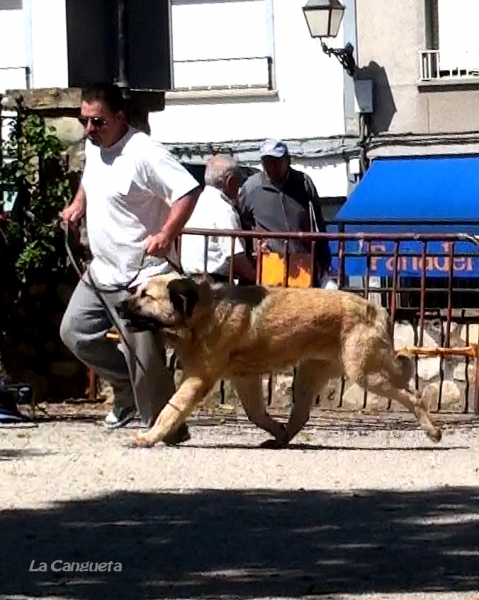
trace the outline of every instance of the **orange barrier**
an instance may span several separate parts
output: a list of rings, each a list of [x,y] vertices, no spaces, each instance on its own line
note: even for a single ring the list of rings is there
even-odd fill
[[[446,358],[452,356],[463,356],[477,359],[478,355],[478,345],[471,345],[464,347],[432,347],[410,346],[405,346],[398,351],[408,353],[413,355],[431,357],[441,357]]]
[[[287,258],[276,253],[260,253],[257,262],[257,281],[263,285],[307,288],[312,286],[313,270],[312,258],[310,254],[291,254]]]

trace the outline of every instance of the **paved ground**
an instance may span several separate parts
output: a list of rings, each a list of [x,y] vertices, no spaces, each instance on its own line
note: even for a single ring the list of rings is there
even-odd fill
[[[193,439],[182,448],[129,449],[128,442],[135,430],[106,433],[96,422],[52,422],[28,429],[0,429],[0,598],[20,600],[32,598],[95,600],[102,598],[235,599],[312,598],[352,600],[479,600],[479,429],[469,424],[449,428],[440,446],[434,446],[410,423],[403,424],[400,431],[385,430],[377,418],[354,423],[322,421],[307,429],[292,449],[277,451],[255,448],[265,436],[246,425],[192,426]],[[110,563],[108,572],[72,572],[62,570],[72,563]]]

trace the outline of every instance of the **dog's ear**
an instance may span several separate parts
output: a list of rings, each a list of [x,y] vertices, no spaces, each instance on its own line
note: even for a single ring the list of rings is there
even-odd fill
[[[183,316],[190,317],[192,314],[194,308],[199,299],[199,287],[197,283],[191,279],[187,278],[181,278],[177,279],[174,279],[168,283],[167,288],[169,292],[170,299],[175,309]]]

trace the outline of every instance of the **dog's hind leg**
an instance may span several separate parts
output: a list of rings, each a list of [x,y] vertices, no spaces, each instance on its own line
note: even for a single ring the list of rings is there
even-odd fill
[[[265,431],[272,434],[281,446],[284,442],[285,431],[283,426],[277,421],[271,418],[266,409],[264,402],[261,376],[255,375],[244,377],[234,377],[230,379],[237,391],[247,416],[250,421]]]
[[[369,373],[366,376],[352,377],[347,372],[346,374],[364,388],[371,392],[376,394],[398,402],[415,415],[421,427],[432,441],[437,442],[441,440],[442,434],[440,428],[434,424],[431,418],[425,402],[420,396],[415,394],[397,382],[394,373],[388,374],[389,369],[385,368],[381,370]]]
[[[207,394],[212,388],[216,380],[208,378],[189,376],[181,384],[179,388],[159,414],[150,430],[143,434],[138,435],[134,442],[134,446],[141,447],[150,447],[173,433],[185,420],[195,407]]]
[[[341,375],[340,370],[331,363],[320,360],[309,360],[299,365],[297,369],[293,387],[293,402],[289,419],[286,428],[286,443],[289,443],[301,430],[307,422],[310,416],[311,408],[314,400],[318,395],[326,383],[333,377]]]

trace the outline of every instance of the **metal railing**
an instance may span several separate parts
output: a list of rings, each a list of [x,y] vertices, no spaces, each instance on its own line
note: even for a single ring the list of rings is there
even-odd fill
[[[395,323],[408,323],[413,338],[405,349],[416,358],[416,387],[422,391],[428,386],[433,386],[437,393],[436,411],[452,409],[443,402],[446,389],[454,389],[458,396],[454,412],[479,412],[478,330],[479,324],[479,242],[472,236],[457,234],[342,234],[232,232],[189,230],[194,235],[226,235],[233,240],[237,237],[263,239],[284,239],[285,271],[282,284],[287,286],[289,281],[290,245],[297,240],[310,245],[311,265],[319,242],[328,239],[333,255],[333,269],[340,289],[357,293],[386,307]],[[338,389],[332,406],[330,401],[328,408],[347,408],[344,398],[348,388],[344,379]],[[422,380],[423,358],[435,362],[435,376]],[[274,404],[272,384],[268,388],[268,404]],[[362,407],[367,410],[370,399],[366,392]],[[235,276],[230,262],[230,281]],[[261,269],[257,268],[258,280],[261,281]],[[320,398],[317,403],[320,408],[322,403]],[[436,339],[432,342],[434,331]],[[457,381],[456,372],[461,379]]]
[[[479,77],[479,51],[457,51],[457,52],[434,50],[424,50],[420,52],[420,81],[475,79]]]
[[[178,60],[173,62],[174,78],[174,91],[230,90],[237,89],[255,89],[274,90],[273,59],[269,56],[260,57]]]
[[[385,234],[249,232],[241,231],[186,229],[183,234],[204,236],[204,271],[207,272],[208,241],[210,237],[226,237],[230,239],[232,256],[237,238],[252,241],[272,239],[284,241],[284,271],[281,285],[290,286],[291,245],[301,242],[310,254],[311,266],[315,261],[317,244],[327,240],[332,252],[333,276],[340,289],[358,294],[372,302],[386,307],[395,325],[396,348],[405,350],[414,357],[416,368],[414,378],[416,389],[422,393],[434,395],[432,412],[479,413],[479,239],[466,234]],[[355,408],[346,400],[351,392],[350,383],[343,379],[332,382],[332,386],[316,401],[316,409],[339,410],[369,409],[375,400],[365,392],[358,400],[357,393]],[[279,400],[275,391],[275,377],[271,376],[265,382],[268,406],[275,412],[289,411],[289,407],[283,398]],[[215,395],[216,405],[231,404],[227,385],[222,381]],[[253,259],[256,263],[257,281],[263,283],[262,254],[259,245]],[[235,278],[233,261],[229,260],[228,278],[231,283]],[[294,377],[292,372],[283,376],[291,383]],[[392,403],[386,401],[386,409],[392,409]]]

